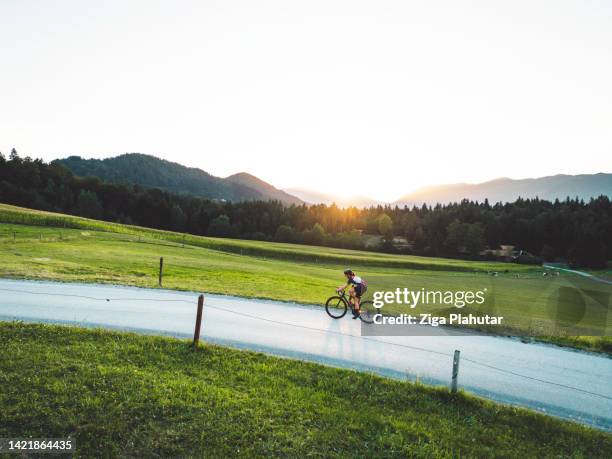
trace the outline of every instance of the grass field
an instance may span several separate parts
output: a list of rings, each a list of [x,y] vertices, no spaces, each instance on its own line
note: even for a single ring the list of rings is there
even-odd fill
[[[505,407],[465,395],[387,379],[371,375],[208,345],[194,352],[181,340],[54,326],[0,323],[0,339],[3,349],[0,359],[0,437],[74,437],[79,457],[175,457],[179,456],[238,457],[608,457],[612,456],[612,435],[521,409]]]
[[[466,307],[461,312],[486,313],[505,316],[506,326],[494,330],[511,334],[535,333],[550,340],[574,346],[612,352],[612,339],[605,337],[571,337],[555,319],[559,312],[575,309],[576,296],[571,292],[588,289],[589,295],[579,295],[586,313],[579,329],[610,327],[612,318],[602,314],[599,298],[607,293],[596,283],[572,274],[544,277],[542,268],[523,265],[428,258],[295,245],[201,237],[97,221],[81,218],[0,205],[0,277],[112,283],[149,287],[157,286],[159,257],[164,256],[164,287],[315,304],[322,304],[342,281],[342,270],[348,265],[369,281],[370,291],[403,288],[450,291],[487,289],[487,302],[477,310]],[[448,305],[418,307],[413,312],[449,313]],[[403,305],[387,305],[387,312],[408,312]]]
[[[249,256],[283,259],[294,262],[300,261],[324,264],[329,263],[345,263],[347,259],[360,265],[399,268],[410,268],[434,270],[471,272],[478,271],[490,271],[533,272],[533,267],[522,265],[487,262],[467,262],[461,260],[438,258],[385,254],[381,253],[292,244],[205,237],[101,221],[61,214],[22,208],[0,203],[0,223],[54,228],[58,229],[52,235],[57,238],[61,237],[59,229],[66,228],[88,230],[147,238],[148,240],[170,242]],[[10,229],[4,229],[5,237],[12,235]]]

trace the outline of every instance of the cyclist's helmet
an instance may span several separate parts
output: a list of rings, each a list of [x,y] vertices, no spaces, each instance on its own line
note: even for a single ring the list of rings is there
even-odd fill
[[[349,268],[348,268],[344,270],[344,274],[347,275],[354,275],[354,272]]]

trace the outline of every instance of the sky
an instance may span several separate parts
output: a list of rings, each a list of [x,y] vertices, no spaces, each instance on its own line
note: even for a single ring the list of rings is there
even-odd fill
[[[612,2],[608,0],[461,1],[457,0],[312,0],[132,1],[0,0],[0,151],[7,154],[13,146],[22,154],[49,160],[70,155],[99,158],[130,152],[148,153],[222,176],[246,170],[278,187],[304,188],[342,195],[364,195],[388,201],[424,185],[463,182],[474,183],[502,177],[518,178],[612,171]]]

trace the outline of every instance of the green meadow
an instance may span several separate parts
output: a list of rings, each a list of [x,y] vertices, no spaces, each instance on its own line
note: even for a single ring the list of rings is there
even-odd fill
[[[343,280],[342,271],[347,266],[369,281],[369,293],[400,288],[449,291],[468,290],[486,290],[486,303],[476,306],[467,306],[460,310],[449,305],[422,305],[410,311],[405,305],[387,304],[384,310],[389,314],[430,312],[444,314],[455,312],[480,314],[484,313],[503,316],[505,325],[488,331],[510,334],[534,334],[543,339],[571,346],[611,352],[612,340],[608,337],[587,336],[610,330],[611,320],[602,304],[610,287],[573,274],[546,272],[543,267],[491,262],[479,262],[388,254],[266,242],[210,238],[117,224],[58,214],[0,205],[0,277],[123,284],[145,287],[157,287],[159,258],[164,257],[164,288],[244,296],[322,305]],[[578,328],[574,326],[576,310],[582,313]]]
[[[498,405],[460,392],[452,396],[449,391],[372,375],[209,345],[193,351],[184,340],[56,326],[0,322],[0,341],[4,349],[0,361],[0,437],[71,437],[76,443],[76,457],[435,457],[543,457],[608,458],[612,453],[612,435],[526,410]]]

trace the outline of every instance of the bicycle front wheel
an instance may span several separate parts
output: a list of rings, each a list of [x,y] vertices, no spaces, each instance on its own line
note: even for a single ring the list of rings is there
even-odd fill
[[[370,324],[374,322],[374,316],[379,313],[378,309],[374,307],[373,302],[368,300],[360,302],[360,317],[359,315],[360,320],[366,323]]]
[[[348,307],[346,301],[342,297],[338,296],[333,296],[328,299],[325,306],[327,314],[331,317],[335,319],[339,319],[343,317],[346,313]]]

